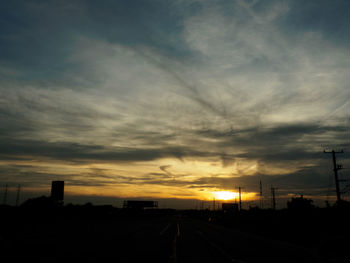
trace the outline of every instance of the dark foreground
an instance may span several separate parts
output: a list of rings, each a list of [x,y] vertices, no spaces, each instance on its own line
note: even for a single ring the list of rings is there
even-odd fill
[[[0,241],[2,262],[21,262],[25,261],[42,262],[160,262],[257,262],[348,262],[349,257],[345,251],[339,252],[333,249],[334,242],[325,240],[323,245],[318,241],[319,237],[311,237],[306,234],[298,234],[301,239],[308,239],[308,242],[300,242],[292,235],[292,231],[278,234],[265,230],[258,231],[251,227],[254,222],[249,222],[249,217],[259,218],[256,214],[245,215],[246,219],[240,215],[225,215],[220,212],[213,213],[209,211],[187,211],[178,212],[170,210],[129,211],[117,210],[106,207],[60,209],[47,211],[37,210],[27,210],[16,208],[3,208],[1,210],[1,224]],[[277,222],[273,222],[276,226],[276,230],[280,227]],[[294,229],[290,226],[285,226],[286,229]],[[238,223],[237,218],[245,222]]]

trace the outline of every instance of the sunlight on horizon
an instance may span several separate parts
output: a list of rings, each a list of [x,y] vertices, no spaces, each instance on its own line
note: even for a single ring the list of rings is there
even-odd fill
[[[239,196],[240,195],[236,192],[224,191],[219,191],[217,192],[213,192],[214,196],[215,199],[220,200],[225,200],[225,201],[229,200],[233,200]]]

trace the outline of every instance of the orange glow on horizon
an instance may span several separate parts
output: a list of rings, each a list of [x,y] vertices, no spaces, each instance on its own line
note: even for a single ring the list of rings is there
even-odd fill
[[[214,198],[218,200],[223,200],[227,201],[228,200],[232,200],[238,197],[238,193],[237,192],[223,191],[219,191],[217,192],[213,192]]]

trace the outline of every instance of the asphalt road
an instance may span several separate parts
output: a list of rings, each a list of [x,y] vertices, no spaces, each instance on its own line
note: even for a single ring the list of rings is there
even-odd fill
[[[198,262],[204,263],[209,262],[244,262],[248,263],[261,262],[319,262],[313,252],[287,243],[275,241],[204,222],[178,216],[166,216],[158,218],[126,218],[119,220],[69,220],[52,223],[39,222],[18,226],[1,236],[1,248],[3,256],[13,262],[33,260],[35,262],[66,262],[67,260],[77,262],[158,262],[175,263]]]
[[[180,234],[178,240],[178,254],[177,258],[179,263],[186,262],[244,262],[248,263],[263,262],[320,262],[315,252],[291,244],[260,237],[250,234],[203,222],[183,218],[178,221]]]

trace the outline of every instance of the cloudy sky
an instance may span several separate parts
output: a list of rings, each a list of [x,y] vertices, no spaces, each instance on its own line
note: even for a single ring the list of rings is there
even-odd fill
[[[350,87],[350,18],[349,14],[350,2],[346,0],[285,0],[207,0],[142,0],[96,1],[90,0],[62,1],[14,1],[2,1],[0,16],[0,170],[1,193],[6,183],[13,192],[19,183],[24,194],[49,194],[51,180],[64,180],[66,184],[66,197],[90,201],[132,198],[175,199],[199,200],[212,199],[215,191],[237,191],[238,186],[244,187],[244,198],[252,200],[259,189],[259,179],[263,185],[264,194],[268,199],[271,186],[277,187],[279,197],[289,197],[301,194],[322,200],[335,195],[332,171],[331,155],[323,154],[323,149],[344,149],[345,153],[337,156],[344,166],[350,167]],[[343,169],[341,176],[345,180],[349,173]]]

